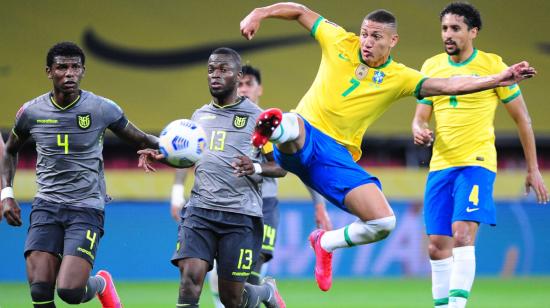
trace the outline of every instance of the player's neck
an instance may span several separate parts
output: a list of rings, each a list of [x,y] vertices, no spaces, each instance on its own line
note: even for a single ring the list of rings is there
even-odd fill
[[[63,108],[72,104],[80,97],[80,90],[68,93],[63,92],[54,90],[53,92],[52,90],[51,96],[53,100],[59,106]]]
[[[462,63],[466,61],[471,58],[474,52],[474,48],[473,46],[469,46],[469,47],[459,53],[460,54],[450,56],[451,60],[456,63]]]
[[[241,102],[242,99],[243,98],[235,94],[233,96],[233,94],[226,97],[212,97],[212,103],[217,107],[223,108],[235,105]]]

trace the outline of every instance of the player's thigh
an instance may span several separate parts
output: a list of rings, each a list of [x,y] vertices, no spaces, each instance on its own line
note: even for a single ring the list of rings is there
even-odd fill
[[[27,277],[30,284],[37,282],[46,282],[54,284],[58,273],[61,261],[61,258],[57,255],[47,252],[34,250],[29,252],[26,257],[26,265]]]
[[[74,289],[83,288],[86,286],[92,267],[92,266],[86,259],[76,256],[68,255],[63,257],[60,268],[57,281],[57,287],[64,289]]]
[[[91,208],[67,207],[64,213],[65,224],[64,251],[63,253],[64,257],[69,256],[75,256],[88,262],[92,268],[96,258],[96,254],[99,247],[100,241],[104,233],[104,212],[100,210]]]
[[[33,203],[30,218],[30,225],[25,242],[24,256],[28,257],[31,252],[34,251],[48,252],[60,258],[63,254],[64,238],[64,229],[62,221],[59,219],[60,215],[60,209],[58,205],[50,203],[38,198],[36,198]]]
[[[250,275],[254,265],[260,253],[261,249],[263,230],[263,224],[261,218],[243,215],[248,221],[243,223],[243,227],[236,227],[229,230],[220,238],[217,258],[218,266],[218,273],[219,279],[223,279],[231,281],[242,282],[246,281]]]
[[[373,183],[368,183],[357,187],[352,190],[346,195],[344,203],[347,209],[361,220],[365,221],[387,217],[393,215],[393,211],[390,206],[386,198],[378,186]]]
[[[461,168],[454,184],[454,202],[453,223],[457,221],[470,221],[494,225],[496,224],[496,211],[493,198],[493,187],[496,173],[482,167],[472,166]]]
[[[442,170],[430,172],[428,175],[424,197],[424,207],[423,211],[426,230],[427,235],[452,237],[452,220],[454,208],[454,184],[457,173],[456,168],[451,168]],[[433,246],[434,250],[437,250],[437,246]]]
[[[217,249],[218,249],[218,236],[213,228],[208,228],[209,222],[200,217],[193,215],[187,217],[181,222],[178,231],[178,240],[176,246],[176,250],[173,255],[171,260],[172,264],[178,266],[180,260],[188,258],[194,258],[204,260],[208,265],[208,271],[212,268]]]
[[[263,239],[261,253],[264,257],[263,262],[269,262],[273,258],[277,236],[279,221],[279,215],[278,200],[275,196],[271,198],[264,198],[263,201]]]

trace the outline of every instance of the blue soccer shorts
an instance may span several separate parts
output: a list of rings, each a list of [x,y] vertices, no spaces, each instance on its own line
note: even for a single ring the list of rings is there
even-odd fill
[[[304,183],[318,192],[331,202],[344,211],[350,211],[344,206],[345,195],[355,188],[365,184],[374,183],[381,189],[381,185],[378,179],[367,172],[354,161],[349,151],[342,145],[337,142],[331,137],[325,134],[313,126],[304,119],[303,120],[306,133],[304,147],[294,154],[287,154],[280,152],[275,146],[273,152],[276,162],[285,169],[297,175]]]
[[[496,225],[496,212],[493,197],[493,186],[496,174],[488,169],[477,166],[468,166],[464,167],[454,167],[436,171],[430,172],[428,176],[424,200],[424,217],[427,235],[441,235],[452,236],[452,223],[456,221],[472,221],[492,225]]]

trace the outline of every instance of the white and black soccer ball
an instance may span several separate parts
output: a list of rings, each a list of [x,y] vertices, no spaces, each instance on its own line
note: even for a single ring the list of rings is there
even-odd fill
[[[196,122],[186,119],[179,119],[168,124],[162,131],[159,138],[159,151],[164,155],[167,162],[176,167],[185,168],[193,166],[201,157],[204,151],[206,140],[204,131]]]

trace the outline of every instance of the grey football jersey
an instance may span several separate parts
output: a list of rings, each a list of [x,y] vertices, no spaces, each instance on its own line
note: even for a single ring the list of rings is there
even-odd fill
[[[236,161],[236,156],[242,155],[251,157],[254,161],[259,162],[252,154],[253,148],[251,144],[251,137],[254,130],[255,122],[261,111],[259,107],[244,97],[241,103],[223,108],[219,108],[211,103],[200,108],[194,113],[192,119],[200,125],[205,131],[207,140],[205,152],[201,158],[196,164],[195,173],[195,180],[188,206],[194,206],[204,208],[231,212],[260,217],[262,216],[262,208],[260,188],[261,176],[253,176],[237,177],[231,164]]]
[[[49,93],[40,96],[24,104],[17,114],[13,132],[23,138],[30,136],[36,141],[37,161],[36,171],[37,177],[38,191],[36,197],[55,203],[61,203],[73,206],[103,209],[106,199],[106,191],[103,168],[103,136],[106,128],[126,125],[127,121],[120,107],[110,100],[86,91],[81,91],[80,99],[63,109],[53,103]]]

